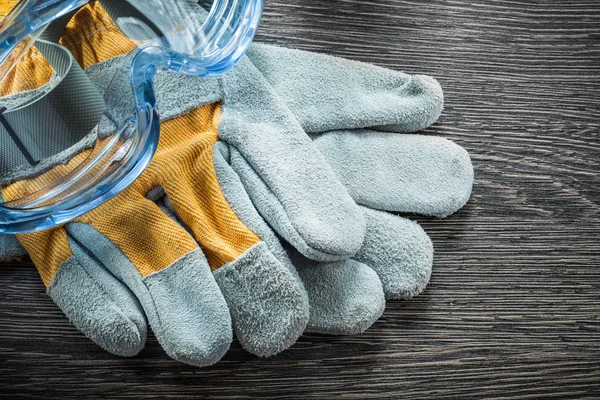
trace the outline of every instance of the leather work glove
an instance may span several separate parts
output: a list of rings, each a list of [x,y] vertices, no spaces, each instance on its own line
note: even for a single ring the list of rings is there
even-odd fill
[[[366,264],[377,272],[387,299],[407,299],[421,292],[429,281],[433,256],[432,243],[419,225],[407,219],[382,211],[412,213],[430,216],[445,217],[462,208],[470,198],[473,182],[473,168],[468,154],[463,148],[444,138],[410,133],[424,129],[437,120],[443,108],[443,95],[438,83],[428,76],[412,76],[362,63],[314,53],[259,44],[253,44],[246,55],[283,100],[334,170],[353,198],[361,207],[367,226],[364,244],[351,259]],[[275,224],[274,229],[292,245],[287,247],[313,301],[311,282],[320,279],[313,275],[324,259]],[[269,210],[263,206],[266,189],[252,169],[242,159],[232,161],[254,203],[268,221],[278,218],[269,218]],[[311,312],[311,322],[318,317]]]

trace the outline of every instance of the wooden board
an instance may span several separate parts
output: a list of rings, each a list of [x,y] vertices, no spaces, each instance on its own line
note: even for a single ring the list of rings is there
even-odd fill
[[[363,399],[372,398],[437,399],[474,398],[539,398],[543,399],[600,398],[600,3],[596,0],[576,1],[448,0],[420,1],[297,0],[293,2],[269,0],[259,37],[266,42],[357,59],[410,72],[437,76],[446,93],[446,109],[439,122],[426,133],[447,136],[468,149],[475,165],[476,181],[471,202],[460,212],[444,220],[418,217],[436,247],[434,276],[426,292],[412,301],[390,302],[382,319],[360,337],[305,336],[289,350],[271,359],[254,358],[235,344],[224,360],[212,368],[198,369],[169,360],[151,336],[147,348],[134,359],[121,359],[103,352],[72,327],[48,297],[31,263],[0,265],[0,398],[157,398],[322,398]]]

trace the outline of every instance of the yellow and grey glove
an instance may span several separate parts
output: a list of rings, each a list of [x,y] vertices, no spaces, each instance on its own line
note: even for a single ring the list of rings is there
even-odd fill
[[[306,206],[301,194],[285,181],[270,183],[270,171],[250,164],[237,148],[224,141],[217,144],[214,153],[214,163],[218,181],[236,215],[261,238],[284,266],[290,263],[279,249],[277,240],[254,210],[255,205],[268,222],[305,254],[327,262],[312,262],[290,249],[308,293],[311,310],[309,330],[330,333],[355,333],[366,329],[383,310],[383,293],[375,270],[383,282],[387,298],[406,298],[420,292],[430,278],[432,250],[430,240],[417,225],[388,214],[364,208],[359,211],[367,220],[367,235],[353,260],[342,253],[322,252],[332,244],[328,235],[314,237],[310,228],[301,232],[294,224],[303,220],[290,218],[289,208],[294,209],[294,200],[284,208],[280,199],[281,193],[296,193],[296,203]],[[249,56],[306,129],[311,132],[333,129],[356,128],[372,126],[404,132],[424,128],[438,117],[442,104],[441,90],[436,82],[426,77],[415,77],[340,59],[265,46],[254,46]],[[451,213],[467,200],[472,181],[472,169],[465,151],[442,139],[426,139],[420,146],[418,137],[359,131],[318,135],[317,145],[342,178],[357,201],[376,209],[422,212],[439,215]],[[224,109],[243,115],[243,110],[253,110],[263,102],[264,92],[245,89],[245,96],[237,96],[237,102],[228,103],[224,95]],[[308,192],[309,202],[315,213],[305,221],[305,225],[328,221],[327,204],[310,203],[316,196]],[[234,74],[223,79],[223,87],[234,87],[233,91],[254,86]],[[218,278],[222,269],[217,269],[215,275],[226,297],[235,297],[235,285],[226,285]],[[304,175],[303,186],[307,192],[320,189],[310,175]],[[279,110],[266,107],[257,119],[272,120]],[[221,137],[229,134],[232,124],[219,127]],[[365,201],[361,189],[377,201],[371,204]],[[245,64],[246,76],[255,76],[252,66]],[[239,188],[243,184],[254,202]],[[179,214],[172,201],[166,203]],[[242,176],[241,181],[228,164]],[[291,159],[290,168],[299,164]],[[198,101],[197,95],[188,97],[194,101]],[[297,155],[290,151],[287,156],[292,158]]]

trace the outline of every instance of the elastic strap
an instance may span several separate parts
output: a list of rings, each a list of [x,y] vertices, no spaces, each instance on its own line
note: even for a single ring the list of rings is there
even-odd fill
[[[30,96],[30,101],[14,110],[0,104],[0,177],[20,166],[35,166],[42,160],[55,155],[71,147],[88,135],[97,124],[105,108],[103,98],[67,49],[57,44],[68,23],[77,11],[77,9],[51,23],[36,42],[36,46],[56,72],[56,77],[61,81],[53,88],[41,88],[26,94]],[[161,36],[161,29],[128,1],[124,0],[100,0],[102,5],[112,19],[131,17],[143,22],[156,36]],[[131,39],[145,39],[143,36]],[[2,103],[7,103],[7,96]],[[53,85],[53,80],[47,85]],[[22,94],[16,94],[16,99]]]
[[[51,80],[50,85],[56,85],[47,92],[40,91],[41,95],[36,97],[15,109],[0,108],[0,174],[3,175],[19,166],[35,166],[42,160],[57,154],[81,141],[98,123],[104,111],[104,101],[102,96],[77,63],[67,49],[57,44],[42,40],[38,40],[35,45],[48,61],[60,81]]]

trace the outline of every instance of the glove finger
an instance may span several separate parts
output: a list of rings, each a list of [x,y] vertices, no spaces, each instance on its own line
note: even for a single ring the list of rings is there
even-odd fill
[[[306,330],[310,332],[337,335],[349,335],[360,334],[370,327],[382,314],[385,308],[385,298],[381,282],[376,273],[366,265],[351,259],[327,263],[323,263],[308,259],[291,247],[287,247],[288,252],[302,279],[307,291],[311,308],[310,321]]]
[[[77,328],[97,344],[111,353],[123,356],[134,356],[144,347],[147,329],[146,318],[137,300],[130,291],[97,260],[84,251],[79,244],[69,237],[64,228],[56,228],[33,233],[18,235],[19,240],[30,255],[47,289],[47,293]]]
[[[398,212],[408,212],[442,217],[452,214],[466,204],[470,196],[473,183],[473,168],[468,154],[463,148],[444,138],[410,134],[402,135],[362,130],[338,131],[314,136],[314,143],[326,158],[357,203],[375,209]]]
[[[422,292],[428,284],[432,272],[433,258],[433,247],[430,239],[420,226],[415,222],[384,212],[363,208],[367,222],[367,235],[363,246],[354,259],[370,266],[380,278],[386,299],[408,299]]]
[[[234,324],[236,336],[244,348],[251,353],[264,357],[272,356],[291,346],[304,331],[309,317],[308,302],[304,289],[270,251],[263,241],[248,250],[233,262],[224,265],[214,271],[215,278],[225,297],[229,306]]]
[[[100,262],[88,253],[73,239],[69,239],[69,244],[74,256],[65,262],[59,269],[47,289],[47,293],[61,309],[73,324],[89,338],[101,347],[111,353],[122,356],[134,356],[144,348],[147,331],[147,321],[141,306],[131,291],[102,266]]]
[[[415,132],[425,128],[437,120],[443,108],[443,94],[441,88],[435,79],[422,75],[410,75],[368,64],[315,53],[255,43],[247,50],[247,56],[290,109],[305,131],[313,134],[330,130],[375,127],[396,132]],[[191,5],[190,10],[193,19],[203,21],[208,13],[193,1],[187,0]]]
[[[203,366],[212,364],[219,360],[228,349],[231,341],[231,319],[224,299],[211,273],[205,257],[189,234],[162,212],[155,203],[128,190],[112,201],[85,215],[80,222],[68,224],[68,233],[98,259],[110,272],[127,285],[139,300],[161,346],[174,359],[194,365]]]
[[[270,249],[259,234],[252,230],[239,218],[238,213],[247,213],[250,209],[250,202],[239,179],[223,159],[220,151],[216,150],[214,155],[210,152],[196,159],[195,166],[198,170],[186,178],[182,176],[175,181],[162,183],[167,196],[165,203],[191,232],[206,254],[216,280],[228,304],[232,317],[234,330],[239,341],[245,349],[260,356],[271,356],[292,345],[305,329],[308,318],[308,300],[303,287],[294,270],[286,267]],[[225,190],[230,194],[227,198],[224,194]],[[255,217],[260,218],[254,209]]]
[[[328,261],[346,258],[356,253],[364,238],[364,221],[356,205],[324,159],[280,99],[274,94],[258,71],[247,60],[243,60],[229,73],[224,75],[223,82],[225,97],[219,131],[219,137],[231,145],[230,163],[241,178],[247,192],[260,213],[277,232],[307,256]]]
[[[435,79],[422,75],[410,75],[368,64],[320,54],[265,45],[253,44],[247,53],[249,58],[291,110],[305,130],[310,133],[326,132],[331,130],[375,127],[396,132],[413,132],[421,130],[435,122],[441,113],[443,106],[443,94],[440,86]]]

